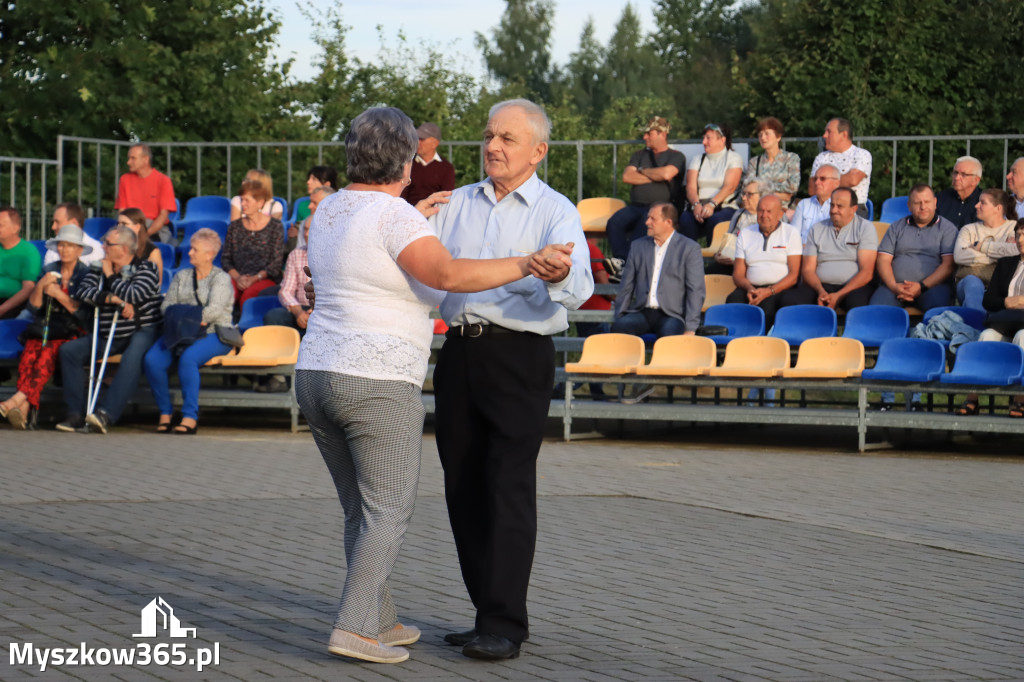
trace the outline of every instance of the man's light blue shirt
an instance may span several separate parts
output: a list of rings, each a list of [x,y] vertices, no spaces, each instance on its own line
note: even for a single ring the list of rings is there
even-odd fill
[[[559,283],[548,283],[531,276],[501,287],[477,293],[448,293],[440,306],[441,316],[450,325],[479,323],[499,325],[514,330],[549,335],[568,329],[567,309],[577,309],[592,295],[594,286],[588,249],[577,209],[567,198],[552,189],[533,174],[529,179],[498,202],[490,179],[455,190],[449,201],[430,221],[438,237],[455,258],[483,259],[525,256],[553,243],[573,243],[572,266],[566,278]]]
[[[790,223],[800,231],[801,242],[805,243],[812,227],[819,222],[830,219],[830,211],[831,201],[829,197],[823,204],[819,204],[817,197],[813,196],[799,202]]]

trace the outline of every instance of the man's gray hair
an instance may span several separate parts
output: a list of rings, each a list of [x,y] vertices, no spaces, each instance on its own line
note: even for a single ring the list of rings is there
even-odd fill
[[[129,252],[134,254],[137,248],[138,242],[137,236],[131,228],[121,225],[115,225],[109,229],[106,235],[108,239],[112,238],[115,243],[125,246]]]
[[[316,195],[321,195],[321,199],[334,193],[337,191],[329,186],[321,185],[313,190],[311,193],[311,196]]]
[[[347,173],[350,181],[374,185],[390,184],[403,179],[404,165],[412,161],[417,149],[418,137],[412,121],[405,113],[395,107],[374,107],[366,110],[354,118],[345,139],[347,160]]]
[[[149,145],[144,143],[134,143],[128,148],[130,149],[137,148],[147,157],[149,165],[153,165],[153,156],[152,151]]]
[[[977,170],[977,174],[979,177],[983,175],[983,167],[981,162],[976,158],[972,156],[966,155],[958,158],[954,165],[964,162],[972,163],[976,166]]]
[[[831,164],[823,164],[818,168],[818,172],[824,169],[828,168],[832,170],[835,175],[835,179],[841,179],[841,173],[837,167]]]
[[[535,143],[547,143],[550,137],[551,123],[543,108],[531,101],[522,98],[503,101],[492,106],[489,112],[488,119],[493,118],[497,112],[508,107],[516,107],[522,109],[526,115],[529,124],[533,131]]]

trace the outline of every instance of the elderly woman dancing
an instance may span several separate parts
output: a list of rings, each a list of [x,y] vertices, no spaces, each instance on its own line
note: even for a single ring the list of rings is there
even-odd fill
[[[398,623],[388,582],[413,511],[420,466],[423,417],[421,386],[426,374],[432,330],[429,312],[444,296],[439,290],[471,292],[502,286],[539,272],[535,266],[545,259],[569,262],[570,245],[550,245],[535,254],[487,260],[453,259],[420,214],[434,214],[447,193],[434,194],[414,208],[398,197],[407,183],[418,139],[411,119],[395,108],[370,108],[353,120],[346,138],[349,186],[322,200],[315,215],[307,254],[316,292],[316,305],[299,353],[295,383],[297,398],[337,489],[344,512],[347,574],[328,650],[332,654],[383,663],[397,663],[409,658],[404,646],[419,640],[419,629]]]

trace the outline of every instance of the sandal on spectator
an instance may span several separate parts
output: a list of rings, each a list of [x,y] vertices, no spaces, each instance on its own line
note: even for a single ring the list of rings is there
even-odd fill
[[[955,414],[959,416],[975,416],[979,414],[979,404],[978,400],[967,400],[955,410]],[[1024,414],[1020,415],[1024,417]]]

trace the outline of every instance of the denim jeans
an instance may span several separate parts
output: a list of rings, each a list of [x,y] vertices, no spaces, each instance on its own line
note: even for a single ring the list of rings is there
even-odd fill
[[[120,364],[111,367],[115,372],[112,382],[95,407],[105,410],[111,423],[116,423],[136,389],[141,372],[144,357],[159,335],[160,328],[156,325],[148,325],[137,330],[127,338],[113,340],[109,355],[121,354]],[[68,417],[85,416],[87,405],[87,375],[92,343],[91,334],[62,344],[59,353],[63,379],[63,391]],[[97,345],[97,361],[101,360],[107,338],[101,333]],[[131,324],[127,321],[120,324]]]
[[[612,333],[625,333],[639,336],[648,333],[653,333],[658,337],[684,334],[685,326],[681,320],[667,315],[659,309],[646,308],[641,311],[628,313],[615,319],[611,328]]]
[[[625,260],[628,256],[632,241],[647,235],[645,222],[649,211],[649,206],[636,204],[630,204],[613,214],[608,220],[606,226],[606,232],[610,250],[613,257]]]
[[[210,333],[188,346],[178,358],[178,374],[183,397],[182,416],[193,419],[198,419],[198,395],[200,388],[200,368],[212,358],[230,352],[230,346],[221,342],[216,333]],[[161,337],[149,350],[145,355],[144,364],[145,373],[161,415],[168,415],[174,413],[170,393],[168,372],[175,358]]]
[[[985,310],[982,302],[985,290],[985,285],[980,278],[974,275],[968,275],[959,281],[956,288],[957,298],[962,306],[981,310]]]

